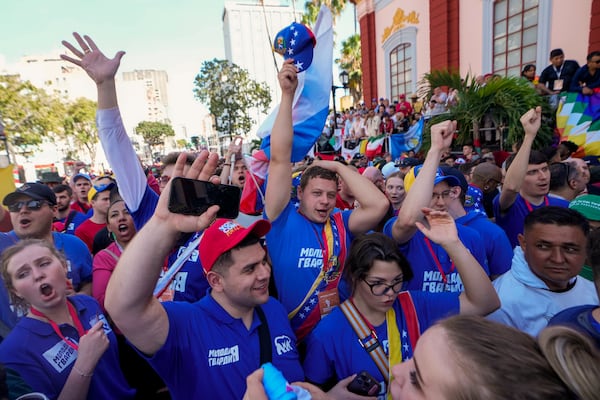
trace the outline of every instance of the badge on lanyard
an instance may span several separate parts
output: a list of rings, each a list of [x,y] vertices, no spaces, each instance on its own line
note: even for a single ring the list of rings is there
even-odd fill
[[[337,287],[329,290],[323,291],[318,294],[319,307],[320,311],[321,319],[325,316],[329,314],[332,310],[340,304],[339,296]]]
[[[564,80],[562,79],[556,79],[554,82],[553,86],[553,90],[557,91],[561,91],[563,88]]]

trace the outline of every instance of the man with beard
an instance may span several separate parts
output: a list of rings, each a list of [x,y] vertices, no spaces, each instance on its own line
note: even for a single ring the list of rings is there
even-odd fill
[[[56,186],[52,189],[56,196],[57,204],[57,212],[53,224],[53,230],[59,232],[71,234],[74,234],[75,229],[88,218],[86,215],[70,207],[73,191],[70,186],[61,184]]]

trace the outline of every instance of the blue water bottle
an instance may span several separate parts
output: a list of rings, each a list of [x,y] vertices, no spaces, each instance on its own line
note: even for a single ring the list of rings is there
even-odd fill
[[[263,379],[263,385],[266,393],[269,400],[297,400],[297,396],[293,391],[286,379],[280,371],[270,363],[266,363],[261,366],[264,370]]]

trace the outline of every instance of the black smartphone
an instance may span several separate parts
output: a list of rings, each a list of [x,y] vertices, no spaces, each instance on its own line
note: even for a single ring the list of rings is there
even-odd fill
[[[216,185],[209,182],[179,177],[176,177],[172,179],[168,208],[171,212],[180,214],[193,215],[200,215],[206,211],[211,205],[218,205],[220,208],[217,214],[219,218],[235,219],[238,215],[241,195],[241,191],[239,187],[231,185]]]
[[[350,383],[347,387],[350,392],[363,396],[375,396],[379,393],[381,389],[381,385],[366,371],[361,371]]]

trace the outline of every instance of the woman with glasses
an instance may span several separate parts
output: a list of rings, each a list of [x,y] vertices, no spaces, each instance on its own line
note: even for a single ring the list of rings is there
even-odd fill
[[[419,336],[438,320],[453,314],[484,315],[491,311],[477,299],[484,297],[498,299],[482,268],[458,238],[455,222],[448,213],[424,209],[428,226],[417,223],[418,227],[428,239],[442,246],[454,262],[464,285],[464,293],[452,293],[402,292],[403,284],[412,278],[411,267],[399,250],[396,241],[382,234],[376,233],[359,237],[352,244],[343,275],[351,291],[350,298],[319,323],[307,340],[307,351],[304,366],[307,380],[327,388],[328,382],[335,382],[366,369],[380,384],[381,389],[378,395],[380,399],[385,399],[390,379],[390,366],[410,359]]]

